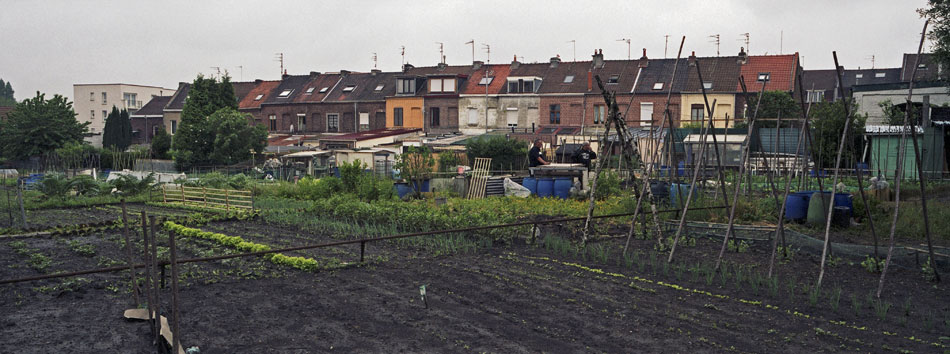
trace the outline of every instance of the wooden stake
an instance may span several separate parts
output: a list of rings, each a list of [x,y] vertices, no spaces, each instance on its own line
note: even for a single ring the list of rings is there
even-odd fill
[[[180,341],[181,335],[180,328],[181,320],[179,298],[178,270],[176,242],[176,235],[174,231],[169,231],[169,246],[170,258],[172,298],[172,317],[174,321],[172,327],[172,352],[177,353],[180,346]]]
[[[127,215],[127,210],[124,197],[120,200],[121,204],[123,227],[122,234],[123,232],[123,238],[126,244],[127,261],[129,265],[131,287],[135,306],[138,307],[141,303],[139,292],[140,292],[136,279],[137,273],[134,267],[135,262],[133,256],[132,246],[129,233],[129,221]]]
[[[668,263],[672,261],[678,241],[685,226],[685,222],[690,204],[696,188],[696,181],[698,177],[700,168],[705,169],[706,155],[706,137],[713,124],[712,117],[715,107],[716,101],[714,98],[713,104],[710,110],[710,116],[709,125],[704,124],[700,137],[700,146],[699,161],[694,161],[694,173],[691,179],[691,185],[684,204],[676,232],[673,239],[668,259]]]

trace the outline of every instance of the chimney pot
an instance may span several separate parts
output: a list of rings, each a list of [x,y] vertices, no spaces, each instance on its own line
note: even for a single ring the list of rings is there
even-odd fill
[[[473,70],[477,70],[481,68],[484,64],[482,61],[473,61]]]

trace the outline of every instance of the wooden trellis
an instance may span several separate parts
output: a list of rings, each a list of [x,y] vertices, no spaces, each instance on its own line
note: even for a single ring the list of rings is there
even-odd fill
[[[491,158],[475,158],[474,168],[473,169],[467,197],[469,199],[479,199],[484,197],[489,174],[489,170],[491,161]]]
[[[202,187],[189,187],[185,186],[171,187],[166,185],[162,188],[163,202],[173,202],[210,208],[223,209],[228,211],[233,210],[248,210],[253,209],[253,201],[252,192],[245,190],[240,190],[218,189]]]

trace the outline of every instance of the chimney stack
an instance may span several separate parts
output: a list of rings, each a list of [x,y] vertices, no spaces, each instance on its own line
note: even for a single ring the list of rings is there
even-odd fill
[[[311,71],[309,74],[310,78],[314,78],[319,75],[320,75],[320,73],[315,71]]]
[[[447,68],[447,64],[443,62],[437,65],[437,67],[439,71],[443,71]]]
[[[559,55],[554,56],[556,57],[551,57],[550,60],[550,67],[552,68],[556,68],[561,61]]]
[[[649,60],[646,53],[646,48],[643,48],[643,54],[641,58],[639,58],[639,62],[638,64],[639,68],[644,68],[648,67],[649,61]]]
[[[473,64],[473,70],[477,70],[481,68],[484,64],[482,61],[474,61]]]
[[[602,50],[601,48],[599,51],[595,50],[595,54],[592,57],[592,64],[595,68],[599,68],[604,66],[604,60]]]
[[[409,71],[410,70],[414,68],[414,66],[408,63],[405,63],[403,66],[403,71],[404,73]]]
[[[747,63],[748,56],[744,49],[744,47],[740,47],[740,51],[738,54],[738,64],[742,65]]]
[[[692,51],[690,56],[688,58],[688,65],[691,66],[695,66],[696,64],[696,60],[695,51]]]
[[[371,75],[374,76],[382,72],[380,71],[382,70],[376,69],[372,69],[371,71]]]
[[[340,73],[342,76],[346,76],[351,73],[350,71],[346,70],[340,70]]]
[[[513,70],[514,70],[521,66],[520,65],[521,63],[517,61],[517,55],[515,55],[513,60],[511,63],[510,69]]]

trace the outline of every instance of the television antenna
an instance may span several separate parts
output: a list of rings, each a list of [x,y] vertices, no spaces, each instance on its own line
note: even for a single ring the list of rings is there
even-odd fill
[[[488,44],[484,44],[483,42],[483,47],[486,51],[487,55],[487,58],[486,63],[490,63],[490,45]]]
[[[745,33],[740,34],[741,38],[737,40],[742,41],[744,41],[745,45],[745,49],[747,53],[751,53],[749,45],[750,41],[750,33],[747,32]]]
[[[444,49],[444,43],[442,42],[434,42],[439,45],[440,59],[440,63],[444,63],[445,62]]]
[[[627,42],[626,43],[628,47],[628,60],[632,59],[631,58],[631,39],[627,39],[623,38],[625,39],[618,39],[617,41],[623,42]]]
[[[864,58],[870,60],[872,65],[871,64],[871,69],[874,69],[875,67],[875,62],[876,58],[874,54],[871,55]]]
[[[668,35],[664,35],[665,39],[664,52],[664,58],[667,58],[668,40],[670,36],[670,35],[666,34]]]
[[[377,53],[375,52],[373,52],[372,59],[374,63],[374,69],[378,68],[377,67],[377,64],[378,60]]]
[[[464,43],[466,44],[470,44],[472,47],[472,61],[474,64],[475,58],[475,44],[474,39]]]
[[[576,62],[576,40],[569,40],[571,41],[567,41],[567,43],[572,43],[573,47],[573,61]]]
[[[279,61],[280,63],[280,73],[279,78],[280,76],[281,78],[285,71],[284,70],[284,53],[280,52],[281,53],[275,53],[275,61]]]
[[[401,57],[402,63],[404,66],[405,62],[405,46],[401,46]]]
[[[715,44],[717,49],[716,54],[717,57],[720,56],[720,36],[719,34],[709,35],[708,37],[713,39],[710,42]]]

